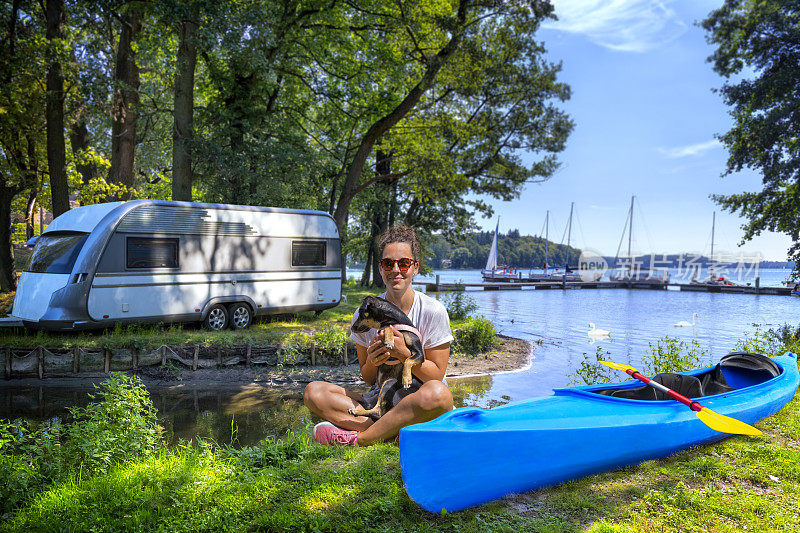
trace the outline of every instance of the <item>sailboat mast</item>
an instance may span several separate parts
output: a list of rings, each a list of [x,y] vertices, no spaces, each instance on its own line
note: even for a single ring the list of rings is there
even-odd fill
[[[716,213],[714,210],[712,217],[712,232],[711,247],[710,260],[713,266],[714,249],[715,231],[715,217]],[[711,278],[714,278],[713,268],[709,268]]]
[[[544,274],[547,275],[548,261],[548,255],[549,249],[548,245],[549,241],[549,209],[546,213],[545,232],[546,236],[545,245],[545,255]]]
[[[571,205],[569,222],[568,227],[568,239],[567,244],[568,248],[569,248],[571,240],[571,233],[572,221],[574,205],[574,202],[572,202]]]
[[[628,248],[629,270],[633,270],[633,263],[631,255],[632,231],[633,214],[634,206],[634,202],[635,196],[632,196],[630,209],[629,214],[629,233]]]
[[[711,249],[710,258],[713,262],[714,251],[715,229],[715,212],[714,210],[712,217],[712,230]]]

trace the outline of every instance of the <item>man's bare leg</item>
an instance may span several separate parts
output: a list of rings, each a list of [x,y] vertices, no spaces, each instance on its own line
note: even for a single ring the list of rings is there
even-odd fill
[[[358,444],[363,446],[386,440],[397,436],[401,428],[413,424],[429,421],[453,409],[453,400],[452,395],[448,387],[440,381],[431,380],[423,384],[418,391],[404,398],[381,418],[361,431],[358,436]]]
[[[304,392],[303,399],[306,406],[315,414],[324,420],[329,421],[341,428],[363,432],[373,424],[372,418],[363,416],[356,416],[349,414],[348,410],[362,407],[358,400],[360,395],[347,390],[340,386],[322,381],[315,381],[308,384]]]

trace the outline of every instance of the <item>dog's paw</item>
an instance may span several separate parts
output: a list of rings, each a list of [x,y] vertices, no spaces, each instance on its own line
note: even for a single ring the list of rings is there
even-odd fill
[[[407,389],[411,387],[412,381],[411,377],[405,378],[407,377],[403,376],[402,381],[402,385],[404,389]]]
[[[386,347],[390,350],[394,348],[394,333],[391,327],[386,327],[383,332],[383,342]]]

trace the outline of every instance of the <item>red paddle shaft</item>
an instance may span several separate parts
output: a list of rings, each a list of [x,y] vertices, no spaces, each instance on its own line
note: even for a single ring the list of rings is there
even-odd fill
[[[633,370],[629,369],[625,372],[634,378],[644,382],[644,383],[660,390],[675,400],[687,405],[691,409],[698,412],[702,410],[704,407],[697,402],[690,399],[659,383],[654,381],[647,377]]]

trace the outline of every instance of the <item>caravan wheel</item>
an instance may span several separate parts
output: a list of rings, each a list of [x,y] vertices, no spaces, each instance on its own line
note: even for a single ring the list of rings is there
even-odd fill
[[[246,329],[252,322],[252,315],[249,305],[242,303],[231,304],[229,308],[229,314],[232,329]]]
[[[214,331],[219,331],[225,329],[228,325],[229,317],[227,309],[223,305],[217,304],[210,309],[203,323],[205,328]]]

